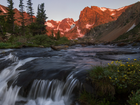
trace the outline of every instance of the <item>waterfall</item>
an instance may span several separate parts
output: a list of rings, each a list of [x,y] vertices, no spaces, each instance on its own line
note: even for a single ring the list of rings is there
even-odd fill
[[[20,89],[21,88],[17,86],[13,87],[12,86],[7,90],[5,91],[1,104],[2,105],[15,105],[15,102],[17,98],[18,93]]]
[[[71,72],[67,77],[65,82],[58,80],[54,80],[48,81],[50,80],[34,80],[34,81],[31,88],[30,92],[28,96],[28,103],[25,105],[71,105],[72,101],[72,97],[73,95],[72,93],[75,87],[79,87],[78,88],[82,85],[81,84],[78,79],[74,78],[74,74],[75,75],[79,72]]]
[[[79,88],[80,84],[80,83],[78,79],[73,78],[73,79],[70,80],[70,79],[65,82],[57,80],[51,80],[53,81],[45,80],[34,80],[34,81],[31,88],[30,92],[28,96],[28,103],[25,105],[69,105],[73,102],[71,100],[72,96],[72,92],[73,90],[77,85]]]
[[[16,80],[21,72],[26,71],[24,70],[17,70],[18,68],[22,66],[26,63],[31,61],[37,58],[28,58],[21,60],[17,59],[19,58],[17,57],[10,53],[10,54],[2,58],[0,58],[0,61],[4,61],[8,60],[12,61],[12,64],[8,67],[1,70],[0,75],[0,105],[19,105],[15,103],[18,102],[23,101],[26,103],[20,103],[20,105],[70,105],[72,104],[73,92],[74,88],[82,86],[78,79],[74,78],[74,74],[75,76],[78,72],[77,71],[75,72],[72,71],[67,77],[65,81],[57,80],[58,79],[50,80],[34,80],[30,89],[29,92],[28,96],[26,98],[22,98],[24,97],[18,95],[18,94],[20,90],[22,88],[15,85],[15,86],[12,85],[16,83]],[[11,81],[13,81],[9,87],[8,83],[9,81],[13,80]]]
[[[18,76],[20,72],[24,71],[25,70],[16,71],[17,69],[18,68],[28,62],[36,58],[29,58],[22,60],[18,60],[18,57],[15,56],[10,53],[9,55],[2,58],[0,58],[0,60],[5,60],[3,61],[10,60],[14,63],[10,64],[12,65],[4,69],[0,72],[0,105],[15,105],[15,102],[17,98],[18,93],[20,89],[20,87],[16,86],[13,87],[12,85],[10,86],[8,86],[8,82],[11,80],[13,80],[14,83],[15,81]]]

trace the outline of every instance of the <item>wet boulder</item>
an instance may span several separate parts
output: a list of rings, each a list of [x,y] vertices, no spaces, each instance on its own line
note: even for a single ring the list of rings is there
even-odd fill
[[[67,49],[69,46],[66,45],[62,46],[56,46],[52,45],[51,47],[54,51],[55,50]]]

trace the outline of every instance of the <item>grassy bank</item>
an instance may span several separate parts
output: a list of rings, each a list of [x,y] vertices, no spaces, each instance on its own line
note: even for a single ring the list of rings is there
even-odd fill
[[[91,85],[94,90],[94,92],[92,93],[90,93],[85,90],[81,93],[79,100],[83,105],[140,105],[140,60],[133,59],[135,60],[131,61],[130,60],[124,64],[121,62],[120,61],[112,62],[106,67],[102,67],[98,66],[94,68],[90,71],[88,76],[90,81],[91,81]]]
[[[53,39],[46,35],[37,35],[35,36],[27,35],[25,36],[13,36],[8,39],[8,40],[1,42],[0,41],[0,46],[1,50],[3,48],[17,48],[26,47],[24,46],[29,47],[50,47],[52,45],[56,45],[54,46],[64,44],[69,44],[69,40],[65,37],[62,37],[58,39],[60,40],[56,39]]]

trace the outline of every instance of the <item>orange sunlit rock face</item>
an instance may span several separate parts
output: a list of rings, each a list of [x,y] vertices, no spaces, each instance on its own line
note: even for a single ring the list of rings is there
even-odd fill
[[[54,31],[55,34],[59,29],[61,33],[61,36],[65,36],[69,39],[74,39],[79,37],[83,37],[85,34],[87,32],[92,28],[101,24],[108,23],[108,22],[117,20],[117,18],[130,6],[126,6],[118,9],[111,9],[103,7],[91,6],[91,7],[92,8],[86,7],[82,10],[80,14],[79,19],[78,21],[74,21],[74,20],[70,18],[66,18],[61,21],[58,22],[53,20],[48,20],[46,23],[47,27],[45,28],[49,31],[48,32],[47,34],[49,35],[51,34],[51,30],[55,30]],[[72,29],[71,27],[74,23],[75,25]]]
[[[91,8],[89,7],[85,7],[81,12],[79,16],[79,20],[75,21],[71,18],[66,18],[60,21],[49,20],[45,23],[47,31],[49,31],[45,34],[50,35],[51,35],[53,29],[54,36],[58,31],[59,29],[61,36],[62,36],[68,37],[66,38],[70,39],[75,39],[81,37],[83,37],[85,34],[87,32],[92,28],[101,24],[108,23],[108,22],[117,20],[117,18],[130,6],[126,6],[118,9],[111,9],[103,7],[91,6]],[[19,10],[18,10],[15,8],[14,10],[15,14],[14,16],[16,20],[15,23],[16,24],[20,26],[21,24],[21,16]],[[24,11],[25,25],[27,25],[31,23],[29,15],[25,12]],[[0,15],[3,15],[7,13],[7,7],[0,5],[0,10],[3,12]],[[33,16],[34,20],[35,22],[35,16]]]

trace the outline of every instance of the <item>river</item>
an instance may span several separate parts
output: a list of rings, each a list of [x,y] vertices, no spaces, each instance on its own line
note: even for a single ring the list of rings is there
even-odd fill
[[[124,47],[118,47],[114,45],[99,45],[82,47],[81,45],[76,45],[68,48],[69,49],[64,49],[59,51],[55,51],[50,48],[32,48],[10,49],[1,49],[0,52],[0,105],[73,105],[79,105],[75,102],[74,102],[76,95],[81,88],[83,83],[85,82],[86,75],[88,71],[93,67],[98,65],[105,66],[112,61],[117,60],[121,60],[124,62],[128,61],[128,58],[133,59],[140,59],[140,46],[134,46],[128,45]]]

